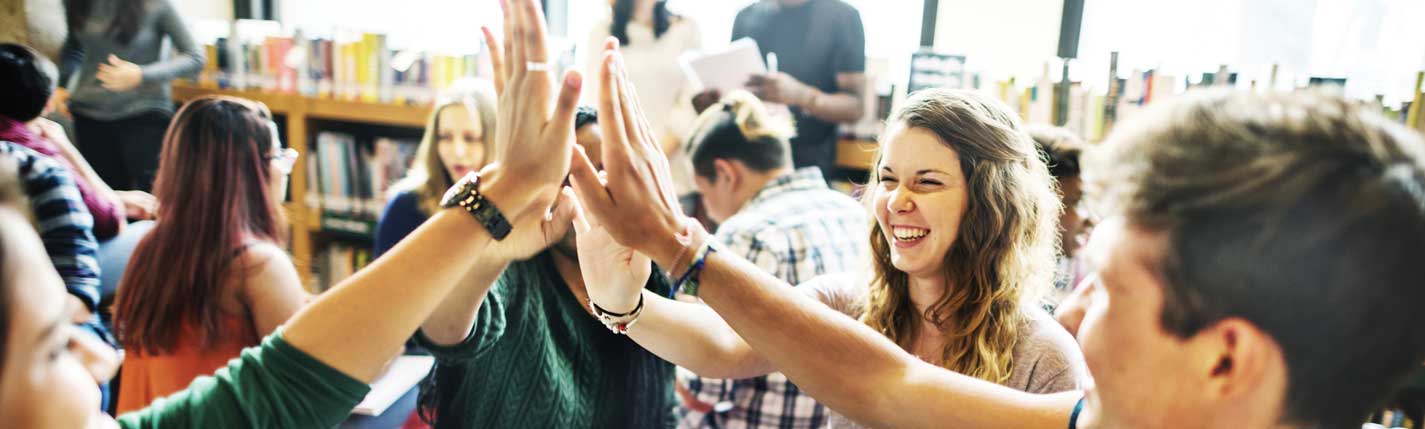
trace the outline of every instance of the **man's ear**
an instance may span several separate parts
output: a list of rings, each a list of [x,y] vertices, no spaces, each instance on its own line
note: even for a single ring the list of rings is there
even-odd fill
[[[1277,377],[1286,377],[1285,364],[1278,345],[1270,336],[1245,319],[1232,317],[1221,320],[1194,335],[1191,341],[1190,352],[1196,354],[1197,370],[1208,389],[1205,393],[1216,399],[1244,398],[1248,393],[1265,387]]]
[[[732,189],[736,189],[741,183],[743,179],[737,166],[731,161],[724,159],[714,159],[714,169],[716,176],[713,182],[714,186],[720,186],[725,185]]]

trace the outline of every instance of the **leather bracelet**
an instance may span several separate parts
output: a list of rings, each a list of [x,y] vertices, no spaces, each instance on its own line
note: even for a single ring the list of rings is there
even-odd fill
[[[599,306],[590,298],[588,302],[595,317],[613,333],[621,335],[626,335],[628,330],[633,324],[637,322],[644,307],[644,297],[640,291],[639,300],[635,308],[628,313],[614,313],[606,310]]]

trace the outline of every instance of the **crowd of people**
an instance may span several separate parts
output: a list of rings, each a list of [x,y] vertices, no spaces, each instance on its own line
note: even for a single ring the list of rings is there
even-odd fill
[[[840,0],[778,0],[755,3],[738,14],[733,37],[752,37],[783,60],[781,71],[753,77],[744,90],[693,92],[685,82],[657,82],[680,51],[697,47],[696,22],[670,13],[662,0],[618,0],[585,49],[586,69],[554,77],[542,8],[533,0],[504,0],[502,33],[484,29],[494,79],[459,83],[433,105],[409,175],[397,185],[376,227],[374,263],[320,295],[308,295],[283,247],[286,224],[280,208],[298,153],[282,142],[272,115],[262,103],[223,95],[190,100],[174,113],[137,95],[167,97],[166,81],[203,62],[167,2],[66,1],[76,12],[62,68],[20,44],[0,47],[0,176],[0,420],[24,427],[332,427],[344,421],[394,356],[412,348],[435,356],[437,365],[419,391],[418,419],[438,429],[499,427],[764,428],[954,427],[961,428],[1354,427],[1425,359],[1424,267],[1425,243],[1425,137],[1355,103],[1321,93],[1192,92],[1123,121],[1104,142],[1088,145],[1061,129],[1027,125],[1002,102],[974,91],[930,88],[909,95],[890,115],[860,200],[829,188],[837,123],[860,118],[865,39],[856,10]],[[107,312],[97,282],[99,244],[138,219],[156,219],[132,255]],[[67,104],[78,126],[78,149],[46,115]],[[166,36],[179,46],[169,59],[148,50]],[[62,87],[78,62],[79,85],[68,99]],[[119,145],[133,157],[80,150]],[[117,170],[87,163],[96,158],[127,165]],[[116,142],[157,135],[151,146]],[[791,116],[772,113],[769,104],[787,105]]]

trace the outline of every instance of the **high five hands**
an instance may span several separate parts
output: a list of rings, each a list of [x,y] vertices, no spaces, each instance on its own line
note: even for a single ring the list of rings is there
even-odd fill
[[[495,244],[497,253],[511,259],[522,259],[536,253],[562,238],[568,230],[573,214],[573,201],[559,190],[568,171],[573,143],[573,120],[582,84],[582,77],[575,70],[565,74],[555,101],[553,71],[549,64],[544,16],[536,0],[500,0],[504,16],[503,45],[488,28],[484,29],[485,40],[490,49],[498,98],[494,155],[491,162],[481,171],[481,191],[512,223],[511,235]]]
[[[569,226],[574,213],[570,194],[576,194],[590,224],[597,225],[618,243],[667,266],[686,246],[678,239],[688,222],[679,209],[667,162],[642,111],[627,74],[617,40],[609,37],[604,46],[604,58],[597,74],[600,87],[598,106],[604,170],[602,178],[582,149],[573,143],[573,116],[583,79],[575,72],[565,74],[556,104],[551,108],[553,82],[545,38],[546,32],[542,11],[534,0],[501,0],[505,21],[503,45],[488,28],[482,29],[495,69],[495,85],[499,94],[494,160],[481,174],[498,193],[488,197],[514,222],[513,233],[501,245],[505,253],[528,257],[559,238]],[[567,172],[574,192],[558,191]],[[571,157],[550,155],[573,153]]]
[[[685,246],[677,237],[684,233],[688,220],[682,215],[673,189],[667,162],[642,111],[633,88],[628,78],[617,40],[609,37],[604,44],[604,57],[599,72],[599,122],[604,140],[602,145],[603,177],[598,173],[581,147],[576,147],[570,173],[571,183],[584,213],[618,243],[650,257],[664,267],[668,267]]]

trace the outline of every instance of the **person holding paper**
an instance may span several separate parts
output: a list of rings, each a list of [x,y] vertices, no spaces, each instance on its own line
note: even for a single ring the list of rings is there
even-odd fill
[[[611,19],[595,25],[590,32],[588,40],[584,46],[586,74],[593,75],[599,68],[603,58],[603,41],[610,37],[618,38],[624,59],[629,63],[629,78],[637,87],[639,100],[647,109],[648,119],[665,154],[669,157],[675,190],[681,194],[693,192],[691,167],[683,143],[691,131],[696,115],[689,100],[694,94],[690,83],[680,68],[678,58],[684,53],[701,49],[701,33],[697,22],[690,17],[677,15],[668,10],[666,0],[610,0],[612,11]],[[598,87],[585,88],[582,100],[592,105],[598,98]]]
[[[771,0],[756,2],[739,12],[733,26],[732,39],[753,38],[764,53],[773,53],[778,60],[777,69],[762,75],[754,75],[745,86],[766,103],[786,104],[793,113],[798,133],[791,141],[794,167],[820,167],[825,175],[832,175],[835,161],[838,124],[857,121],[863,116],[864,74],[866,60],[864,28],[858,11],[842,0]],[[699,112],[722,97],[717,91],[707,91],[694,98],[694,105]]]

